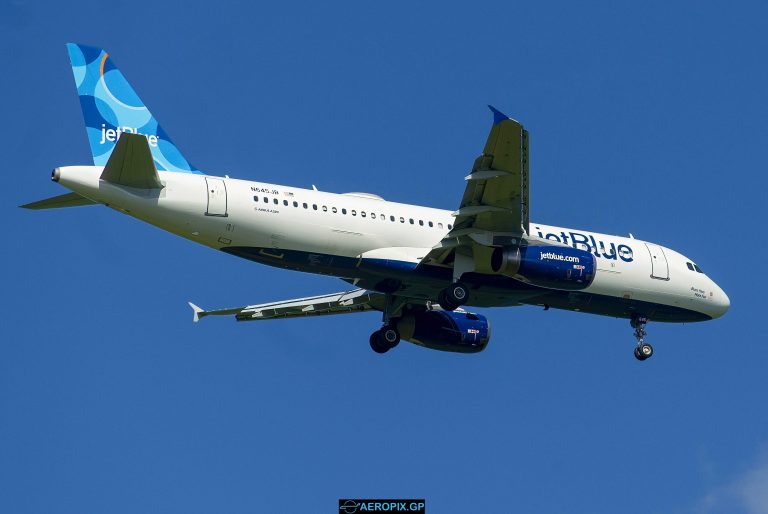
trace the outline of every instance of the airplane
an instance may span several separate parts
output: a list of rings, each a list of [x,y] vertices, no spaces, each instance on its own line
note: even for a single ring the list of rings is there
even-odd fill
[[[531,222],[529,216],[529,136],[522,124],[489,105],[494,118],[485,146],[465,178],[466,188],[457,209],[452,211],[388,201],[374,194],[353,192],[340,194],[213,175],[198,170],[181,153],[103,49],[72,43],[67,45],[94,165],[56,167],[51,179],[72,192],[21,206],[28,209],[47,209],[100,204],[200,244],[242,258],[275,267],[337,277],[355,287],[339,293],[207,311],[190,302],[195,322],[206,316],[232,316],[239,321],[247,321],[379,311],[383,324],[368,338],[371,349],[384,354],[403,340],[431,349],[474,354],[486,348],[492,334],[487,316],[465,310],[470,307],[536,306],[629,319],[636,341],[633,355],[642,362],[653,354],[653,348],[645,339],[648,322],[697,322],[721,317],[731,306],[727,294],[691,259],[674,250],[649,241]]]

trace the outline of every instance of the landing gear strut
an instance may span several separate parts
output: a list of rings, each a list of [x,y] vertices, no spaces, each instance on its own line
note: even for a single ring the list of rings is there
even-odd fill
[[[466,286],[460,282],[456,282],[439,293],[438,298],[438,302],[443,309],[450,311],[456,310],[459,306],[464,305],[469,300],[469,292]]]
[[[640,315],[634,315],[630,321],[631,326],[634,330],[634,335],[637,341],[637,345],[634,351],[634,355],[639,361],[643,361],[649,358],[653,355],[653,347],[644,341],[644,338],[647,334],[645,327],[648,322],[648,318]]]
[[[382,354],[385,353],[399,344],[400,340],[400,334],[396,327],[392,325],[384,325],[382,328],[372,333],[369,339],[370,345],[374,352]]]

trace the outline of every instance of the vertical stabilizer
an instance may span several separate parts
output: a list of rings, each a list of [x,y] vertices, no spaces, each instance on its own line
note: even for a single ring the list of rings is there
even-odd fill
[[[105,51],[99,48],[70,43],[67,47],[83,114],[94,165],[105,165],[117,141],[122,133],[131,133],[144,135],[147,139],[155,166],[159,170],[183,172],[199,172],[188,162],[168,136]]]

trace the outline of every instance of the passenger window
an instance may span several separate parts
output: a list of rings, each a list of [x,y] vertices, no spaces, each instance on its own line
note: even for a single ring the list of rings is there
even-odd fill
[[[448,224],[447,227],[450,231],[453,227],[451,224]]]
[[[401,223],[405,223],[405,221],[404,217],[400,217],[400,221]]]
[[[269,201],[268,197],[263,197],[264,204],[265,203],[269,203]]]
[[[283,200],[283,202],[284,206],[288,206],[289,204],[290,203],[286,200]]]
[[[356,210],[351,210],[351,214],[352,216],[356,216]]]
[[[313,204],[312,206],[313,210],[318,210],[318,208],[316,204]]]
[[[693,266],[692,263],[688,262],[686,262],[686,264],[689,270],[694,271],[695,271]]]
[[[395,221],[395,217],[394,216],[390,216],[390,220],[393,222]]]
[[[344,208],[342,208],[342,214],[346,215],[347,214],[347,210]]]
[[[409,223],[413,225],[414,223],[414,219],[410,218],[409,221]]]
[[[438,228],[441,228],[442,230],[443,226],[443,225],[440,221],[438,224]]]
[[[328,210],[327,206],[322,206],[322,210],[323,212],[327,212]]]
[[[366,217],[366,213],[365,211],[361,211],[361,215],[362,217]]]
[[[279,202],[280,201],[276,198],[274,198],[273,201],[274,204],[278,204]]]
[[[423,220],[419,220],[419,225],[421,226],[425,225],[424,224]]]
[[[294,201],[293,204],[294,207],[298,207],[298,202]]]
[[[428,223],[429,227],[433,227],[434,226],[432,221],[429,221]]]
[[[307,203],[303,203],[302,205],[304,209],[307,209],[308,208],[308,204]]]
[[[259,200],[258,196],[254,196],[253,199],[256,202],[260,201]]]
[[[337,209],[336,207],[332,207],[332,213],[337,213]]]
[[[384,221],[386,220],[386,216],[383,214],[381,214],[380,217],[381,220]]]

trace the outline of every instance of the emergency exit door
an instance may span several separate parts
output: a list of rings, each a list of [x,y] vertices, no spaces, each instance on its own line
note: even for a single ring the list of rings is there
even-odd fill
[[[227,216],[227,196],[226,185],[223,179],[206,177],[207,191],[207,206],[206,215],[211,216]]]
[[[667,280],[669,279],[669,272],[668,263],[664,254],[663,249],[659,246],[654,244],[646,243],[646,246],[650,254],[652,266],[652,270],[651,277],[656,279]]]

